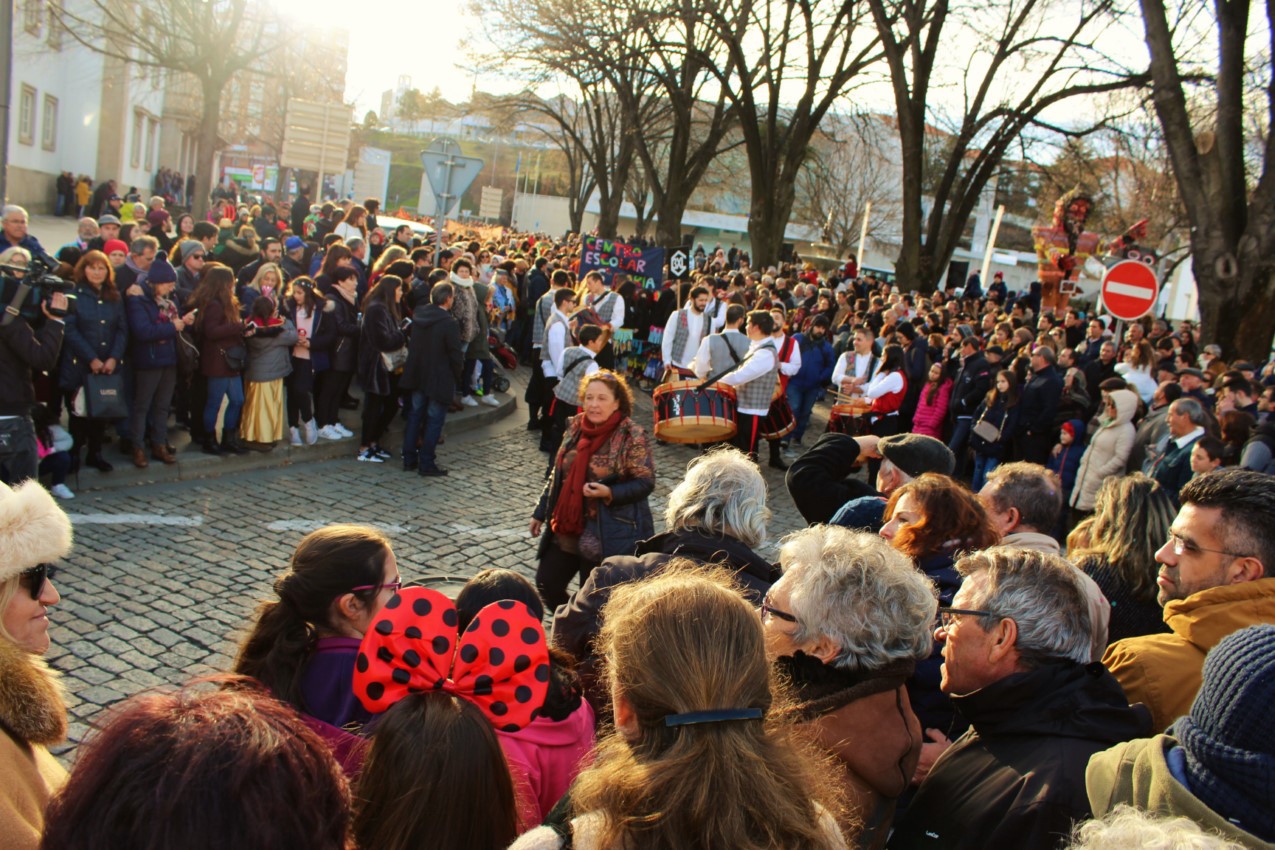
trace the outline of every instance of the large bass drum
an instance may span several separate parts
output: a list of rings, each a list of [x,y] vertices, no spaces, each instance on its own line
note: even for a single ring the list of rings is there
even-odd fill
[[[674,381],[659,386],[653,391],[654,431],[656,437],[667,442],[690,444],[717,442],[731,439],[737,433],[735,388],[721,383],[701,390],[699,381]]]

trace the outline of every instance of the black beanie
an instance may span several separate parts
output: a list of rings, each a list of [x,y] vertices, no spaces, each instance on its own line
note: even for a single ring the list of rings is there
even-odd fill
[[[147,284],[175,283],[177,279],[176,272],[163,253],[159,253],[147,271],[145,280]]]

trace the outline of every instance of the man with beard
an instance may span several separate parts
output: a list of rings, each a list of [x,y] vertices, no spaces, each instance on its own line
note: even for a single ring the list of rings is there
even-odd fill
[[[791,435],[791,444],[800,446],[809,423],[815,402],[823,395],[824,388],[830,381],[836,357],[828,338],[830,322],[827,316],[820,314],[813,318],[808,332],[795,334],[794,338],[800,353],[800,369],[790,379],[786,391],[795,419],[795,427]],[[789,447],[789,440],[782,442],[785,449]]]

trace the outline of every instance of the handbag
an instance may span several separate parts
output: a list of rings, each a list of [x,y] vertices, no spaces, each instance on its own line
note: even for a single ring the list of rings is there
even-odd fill
[[[129,411],[124,396],[124,375],[118,372],[110,374],[86,374],[83,390],[85,409],[89,419],[106,420],[122,419],[126,417]]]
[[[1001,433],[1001,429],[985,421],[984,417],[979,420],[973,427],[972,433],[988,443],[995,443],[1000,439]]]
[[[247,348],[242,344],[236,344],[226,348],[221,349],[223,357],[228,368],[233,371],[240,372],[246,368],[247,362]]]
[[[392,374],[399,372],[404,368],[408,357],[408,350],[406,346],[399,347],[401,348],[386,352],[381,352],[380,356],[382,363],[388,372]]]
[[[200,352],[191,335],[188,331],[184,330],[177,333],[174,343],[176,348],[179,372],[184,375],[193,374],[199,370]]]

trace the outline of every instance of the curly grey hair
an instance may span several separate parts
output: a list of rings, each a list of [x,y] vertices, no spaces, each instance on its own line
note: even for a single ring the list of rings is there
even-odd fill
[[[1243,845],[1216,833],[1208,832],[1186,817],[1168,817],[1141,811],[1126,805],[1119,805],[1103,818],[1076,824],[1067,850],[1126,850],[1131,847],[1146,850],[1242,850]]]
[[[733,537],[753,549],[765,542],[771,512],[767,506],[767,486],[756,464],[736,448],[727,446],[715,449],[692,460],[688,465],[686,475],[669,495],[664,517],[668,531],[696,530],[712,535]]]
[[[837,644],[840,650],[831,665],[846,671],[871,671],[901,660],[926,658],[932,649],[938,595],[932,582],[913,565],[912,561],[879,536],[835,526],[818,525],[795,532],[782,541],[779,560],[784,573],[780,581],[789,592],[789,610],[798,620],[792,637],[798,644],[825,636]]]
[[[982,580],[966,607],[992,612],[994,616],[980,618],[984,628],[992,628],[1001,619],[1012,619],[1017,627],[1016,649],[1022,665],[1031,668],[1051,659],[1069,659],[1085,665],[1090,662],[1092,651],[1091,623],[1088,604],[1074,567],[1057,555],[1027,549],[999,547],[969,554],[959,560],[954,567],[963,577],[982,576]]]

